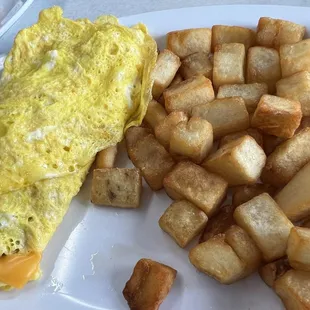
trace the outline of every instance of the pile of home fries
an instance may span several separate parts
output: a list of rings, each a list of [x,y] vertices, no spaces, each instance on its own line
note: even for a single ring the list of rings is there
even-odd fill
[[[160,218],[159,225],[182,249],[199,235],[199,243],[194,244],[189,252],[189,260],[199,270],[223,284],[230,284],[244,278],[257,271],[266,283],[275,290],[288,310],[310,309],[310,126],[310,46],[310,39],[304,39],[306,27],[287,21],[263,17],[259,20],[256,32],[244,27],[216,25],[212,27],[174,31],[167,34],[167,47],[159,53],[154,73],[153,99],[149,104],[143,124],[139,127],[130,127],[124,135],[129,157],[136,168],[130,169],[112,168],[116,152],[115,147],[102,151],[97,158],[97,170],[94,175],[92,201],[99,204],[126,207],[139,207],[142,176],[154,192],[163,188],[173,201]],[[157,309],[169,291],[177,272],[173,268],[148,260],[141,260],[137,265],[124,290],[124,295],[131,309]],[[229,194],[232,198],[231,204],[223,204]]]

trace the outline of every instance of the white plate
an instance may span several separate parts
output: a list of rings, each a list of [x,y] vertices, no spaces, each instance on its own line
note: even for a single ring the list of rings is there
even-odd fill
[[[142,209],[128,210],[93,206],[89,201],[90,183],[88,179],[78,196],[74,199],[68,212],[44,253],[42,264],[44,275],[40,281],[28,284],[24,290],[0,293],[0,308],[7,310],[15,310],[20,308],[24,310],[87,309],[111,309],[116,310],[129,309],[122,295],[124,284],[129,278],[136,262],[142,257],[151,258],[169,265],[178,270],[178,275],[172,290],[162,305],[161,310],[203,310],[207,309],[220,310],[257,310],[266,309],[279,310],[284,308],[277,296],[255,275],[233,285],[225,286],[198,272],[188,261],[188,251],[178,247],[170,237],[161,231],[157,223],[159,218],[171,202],[163,191],[154,193],[144,184]],[[239,25],[251,27],[255,27],[260,16],[268,16],[290,20],[310,27],[310,8],[275,6],[211,6],[156,12],[121,18],[121,22],[127,25],[144,22],[163,48],[164,34],[176,29],[211,26],[215,24]],[[116,165],[120,167],[131,166],[124,148]]]

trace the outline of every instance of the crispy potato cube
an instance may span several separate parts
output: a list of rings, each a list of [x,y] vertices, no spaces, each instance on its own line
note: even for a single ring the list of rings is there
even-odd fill
[[[231,142],[226,144],[206,159],[202,164],[206,169],[223,177],[231,187],[232,186],[255,183],[259,177],[266,161],[266,156],[263,150],[256,142],[253,138],[247,135]]]
[[[235,223],[233,216],[234,211],[235,207],[231,205],[224,205],[219,209],[218,213],[217,213],[209,219],[204,231],[200,238],[199,242],[201,243],[206,241],[219,234],[220,234],[224,233],[227,229]]]
[[[246,276],[246,263],[241,260],[232,248],[232,247],[225,242],[225,237],[224,233],[219,235],[215,236],[207,241],[199,244],[190,250],[189,257],[191,263],[200,271],[205,273],[218,281],[223,284],[230,284],[241,279]]]
[[[260,100],[256,110],[252,118],[251,123],[252,126],[260,129],[264,132],[268,134],[273,135],[284,138],[291,138],[294,134],[296,130],[299,126],[301,121],[302,115],[301,107],[299,102],[270,95],[263,95]]]
[[[279,137],[273,136],[275,135],[270,135],[264,134],[263,137],[263,147],[266,154],[266,155],[270,155],[280,144],[287,140],[287,139]]]
[[[180,155],[190,159],[194,162],[199,164],[206,156],[211,150],[213,145],[213,132],[212,125],[207,121],[198,117],[193,116],[188,122],[184,121],[179,123],[172,129],[170,143],[170,152],[174,155]]]
[[[270,184],[277,187],[282,187],[286,185],[293,177],[304,165],[310,161],[310,128],[308,127],[300,131],[297,135],[296,135],[284,142],[276,148],[274,152],[269,155],[262,173],[261,178],[264,183]]]
[[[135,310],[158,310],[160,305],[169,293],[177,274],[176,270],[168,266],[149,259],[144,258],[138,261],[129,280],[126,284],[123,293],[124,297],[127,301],[130,309]]]
[[[269,287],[273,287],[276,280],[285,274],[287,271],[291,269],[287,257],[285,257],[275,261],[267,264],[263,266],[259,269],[259,273],[262,279]]]
[[[211,53],[211,29],[207,28],[195,28],[193,29],[188,29],[176,31],[169,32],[167,35],[167,48],[173,52],[177,55],[182,59],[189,55],[193,54],[197,52],[202,52]]]
[[[144,178],[149,185],[153,190],[160,190],[163,186],[163,180],[167,173],[171,171],[175,163],[171,156],[160,143],[156,140],[154,136],[150,134],[137,142],[136,146],[129,151],[129,156],[135,166],[140,169]]]
[[[247,61],[247,69],[246,76],[247,83],[254,83],[256,82],[261,83],[265,83],[268,85],[268,89],[269,93],[274,94],[276,90],[276,82],[281,79],[281,70],[279,54],[277,50],[270,48],[256,46],[250,48],[248,52]]]
[[[310,229],[302,227],[293,227],[291,230],[288,241],[287,250],[287,254],[290,264],[294,269],[299,270],[310,271]]]
[[[211,55],[204,52],[198,52],[200,53],[195,53],[188,56],[182,61],[182,64],[180,68],[180,72],[184,79],[188,79],[196,75],[203,75],[211,80],[212,78],[213,63],[211,60]]]
[[[268,88],[267,84],[263,83],[255,83],[251,84],[240,84],[224,85],[220,86],[217,94],[217,98],[239,97],[243,98],[247,109],[249,113],[253,113],[254,112],[261,97],[263,95],[268,93]]]
[[[255,139],[255,140],[262,148],[263,144],[263,137],[261,133],[257,129],[253,128],[249,128],[246,130],[237,132],[229,134],[225,136],[220,139],[219,148],[220,148],[226,144],[233,141],[245,136],[248,135]]]
[[[278,259],[285,255],[288,237],[293,224],[288,219],[283,212],[269,194],[264,193],[237,207],[234,213],[234,217],[238,225],[244,229],[253,239],[260,250],[262,251],[264,259],[268,262]]]
[[[310,71],[310,39],[306,39],[294,44],[285,44],[281,46],[279,50],[282,74],[282,78],[288,77],[298,72],[303,71]]]
[[[159,226],[173,238],[179,246],[183,248],[187,246],[189,242],[195,238],[204,228],[208,220],[208,218],[206,214],[194,205],[187,201],[183,200],[181,201],[173,202],[167,209],[164,213],[159,220]]]
[[[306,71],[302,71],[294,74],[293,75],[280,80],[276,83],[277,95],[280,97],[286,98],[298,101],[300,102],[303,116],[310,116],[310,73]]]
[[[240,43],[244,45],[245,47],[246,52],[250,46],[256,45],[255,44],[255,37],[256,35],[254,31],[248,28],[236,26],[216,25],[215,24],[212,28],[212,50],[215,50],[215,46],[227,43]]]
[[[274,288],[276,292],[282,300],[287,310],[306,310],[310,309],[310,272],[301,271],[293,270],[288,270],[285,274],[275,281]]]
[[[144,120],[149,124],[152,129],[156,129],[154,128],[163,121],[167,115],[166,111],[162,105],[156,101],[155,100],[151,100],[151,101],[148,105],[148,106]]]
[[[97,153],[96,160],[96,167],[97,169],[106,168],[113,168],[114,166],[115,161],[117,153],[117,145],[116,145],[109,147]]]
[[[267,17],[260,17],[257,28],[257,33],[256,40],[257,44],[262,46],[269,47],[279,48],[282,44],[291,44],[296,43],[302,40],[304,36],[306,28],[303,26],[289,21],[278,19],[271,18]]]
[[[188,118],[186,114],[184,112],[180,111],[174,111],[176,112],[171,112],[160,124],[155,127],[155,135],[158,141],[167,149],[169,149],[171,134],[173,129],[178,123],[183,122],[187,122]]]
[[[152,131],[148,128],[147,128],[135,126],[128,128],[125,134],[125,138],[127,151],[129,156],[130,150],[134,148],[138,141],[139,141],[150,134],[151,134]]]
[[[227,189],[227,182],[219,176],[212,173],[208,172],[203,168],[189,161],[185,161],[177,164],[173,170],[165,177],[164,182],[165,188],[171,189],[186,199],[194,204],[207,214],[207,216],[211,216],[215,212],[222,201],[225,198]]]
[[[228,43],[215,46],[214,58],[213,69],[213,83],[216,90],[222,85],[227,84],[241,84],[245,83],[245,78],[244,73],[246,56],[245,53],[245,48],[243,44],[237,43]]]
[[[245,106],[244,100],[240,97],[229,98],[217,99],[209,103],[196,106],[192,109],[192,116],[197,116],[202,118],[210,122],[213,128],[213,132],[215,140],[224,136],[231,133],[237,132],[243,130],[248,129],[249,125],[249,115]]]
[[[95,169],[93,172],[93,176],[91,194],[91,200],[94,204],[128,208],[138,208],[140,205],[140,200],[142,188],[142,179],[140,170],[135,168],[127,169],[129,168],[104,168],[102,169]]]
[[[186,112],[190,112],[192,107],[196,106],[196,105],[208,103],[214,99],[214,92],[212,82],[203,75],[198,75],[184,81],[174,86],[169,88],[164,92],[165,106],[168,113],[178,110]]]
[[[310,215],[310,194],[309,190],[310,178],[310,163],[309,163],[303,167],[279,193],[275,196],[275,200],[287,216],[291,221],[298,221]]]
[[[152,92],[152,94],[155,99],[159,98],[165,89],[169,86],[173,79],[181,64],[180,58],[169,50],[165,49],[158,55],[156,64],[152,74],[154,81]]]

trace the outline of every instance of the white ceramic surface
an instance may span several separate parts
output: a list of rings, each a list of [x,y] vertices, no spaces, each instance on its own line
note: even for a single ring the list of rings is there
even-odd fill
[[[0,309],[11,310],[21,309],[26,310],[53,310],[57,309],[76,310],[84,309],[119,310],[128,309],[121,293],[125,283],[129,278],[135,264],[141,257],[152,258],[178,269],[178,275],[172,290],[162,305],[161,310],[259,310],[266,309],[279,310],[284,308],[274,293],[255,275],[230,286],[224,286],[196,271],[188,260],[188,251],[178,247],[169,236],[162,232],[157,223],[159,218],[171,201],[163,191],[153,193],[144,183],[144,189],[141,209],[129,210],[93,206],[90,202],[90,178],[88,178],[79,194],[73,201],[68,212],[44,253],[42,264],[43,274],[41,280],[27,285],[23,291],[0,292]],[[291,20],[306,25],[310,30],[310,8],[271,6],[210,6],[149,13],[124,18],[120,21],[128,26],[143,21],[158,41],[160,47],[163,47],[165,33],[175,29],[211,26],[215,24],[242,25],[255,28],[259,16],[269,16]],[[122,167],[131,166],[123,146],[119,152],[117,166]]]

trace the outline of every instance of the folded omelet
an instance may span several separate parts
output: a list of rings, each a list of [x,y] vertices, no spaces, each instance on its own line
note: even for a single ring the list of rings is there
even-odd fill
[[[157,53],[156,43],[148,33],[144,25],[140,24],[130,28],[119,25],[116,18],[107,16],[100,17],[93,23],[86,19],[74,21],[63,17],[61,8],[54,7],[41,12],[38,23],[29,28],[23,30],[17,35],[13,47],[6,60],[0,84],[0,254],[0,282],[16,287],[22,287],[28,280],[32,279],[36,270],[33,263],[23,278],[17,277],[13,269],[18,270],[26,262],[34,261],[33,254],[42,252],[65,214],[72,198],[78,191],[97,152],[122,140],[124,131],[131,126],[140,124],[144,116],[151,97],[152,80],[151,73],[156,61]],[[3,268],[13,271],[3,273]],[[10,264],[16,267],[7,268]]]

